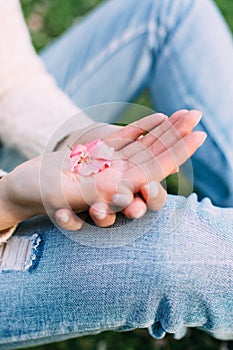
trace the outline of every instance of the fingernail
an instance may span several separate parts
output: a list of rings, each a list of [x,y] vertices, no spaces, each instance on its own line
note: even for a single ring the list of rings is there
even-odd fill
[[[159,193],[159,189],[157,183],[153,181],[149,182],[146,186],[146,189],[148,194],[148,198],[150,199],[155,198],[157,197]]]
[[[194,127],[196,127],[199,123],[202,118],[203,114],[203,113],[198,111],[196,114],[196,120],[194,124]]]
[[[99,209],[95,209],[94,214],[93,212],[94,217],[98,220],[104,220],[106,218],[107,214],[106,209],[104,208],[97,208]]]
[[[123,207],[127,206],[131,201],[132,197],[126,194],[124,194],[117,193],[112,196],[112,200],[113,204],[118,206]]]
[[[195,134],[199,136],[199,146],[201,146],[203,144],[207,137],[207,134],[205,132],[199,131],[195,131]]]
[[[69,219],[69,215],[65,212],[58,212],[56,215],[59,221],[64,224],[67,223],[68,223]]]
[[[157,113],[155,114],[157,118],[158,117],[160,116],[162,120],[165,119],[163,120],[168,119],[168,116],[163,113]]]
[[[134,217],[136,219],[140,218],[140,217],[144,216],[147,210],[147,208],[143,208],[141,209],[140,209]]]

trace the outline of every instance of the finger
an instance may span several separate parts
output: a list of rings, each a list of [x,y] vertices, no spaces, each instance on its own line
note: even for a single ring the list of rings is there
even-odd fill
[[[168,117],[161,113],[156,113],[158,114],[153,114],[143,118],[122,128],[115,133],[111,135],[104,138],[104,142],[113,147],[114,147],[116,151],[118,151],[135,140],[146,132],[148,132],[154,128],[159,125]]]
[[[136,142],[130,144],[122,149],[121,152],[125,157],[130,157],[136,154],[144,149],[144,147],[148,147],[154,142],[164,133],[171,128],[172,124],[174,124],[181,116],[182,115],[187,114],[188,110],[182,110],[177,112],[174,115],[169,118],[164,119],[163,121],[144,136],[138,139],[136,144]]]
[[[178,173],[180,169],[178,166],[177,168],[172,171],[170,175],[173,175]]]
[[[152,130],[146,135],[138,140],[136,144],[131,144],[126,147],[119,152],[126,158],[131,158],[131,161],[134,162],[142,160],[156,156],[161,153],[175,143],[181,138],[191,132],[200,120],[202,116],[201,112],[192,110],[188,112],[184,111],[180,111],[176,113],[168,119],[163,121],[159,126]],[[153,152],[148,152],[148,149],[152,151]]]
[[[193,129],[199,122],[202,116],[202,112],[193,110],[185,113],[176,113],[169,118],[170,126],[168,126],[167,130],[163,130],[159,127],[153,130],[140,140],[141,144],[146,147],[153,146],[155,154],[156,155],[162,152],[171,145],[175,143],[181,138],[190,133]]]
[[[57,223],[62,229],[69,230],[73,231],[80,230],[83,225],[84,221],[73,213],[70,209],[59,209],[55,212],[55,216],[54,214]]]
[[[139,197],[135,197],[127,207],[122,211],[125,216],[130,219],[137,219],[145,215],[145,214],[147,210],[147,206],[143,200]]]
[[[170,174],[170,169],[174,168],[173,171],[177,171],[181,165],[195,153],[198,148],[202,145],[205,140],[207,136],[205,132],[197,131],[187,135],[170,148],[162,153],[157,157],[158,159],[159,165],[163,171],[163,177],[160,181],[162,180]]]
[[[89,208],[89,213],[92,219],[97,226],[102,227],[107,227],[113,225],[116,219],[116,213],[111,211],[110,210],[107,204],[102,202],[98,202],[94,204]]]
[[[139,166],[135,165],[128,170],[125,174],[125,181],[131,182],[131,186],[133,186],[135,192],[139,192],[142,185],[153,180],[160,182],[174,171],[188,159],[201,145],[205,140],[207,135],[203,132],[197,131],[187,135],[170,148],[159,155],[150,160],[146,161]]]
[[[182,138],[186,135],[190,133],[200,120],[202,116],[202,113],[198,111],[191,111],[187,113],[180,116],[179,119],[175,121],[173,125],[165,132],[161,132],[159,126],[155,131],[155,133],[151,132],[150,138],[154,138],[153,144],[149,147],[149,142],[147,146],[145,141],[144,146],[149,148],[149,152],[147,148],[144,148],[144,151],[138,152],[131,158],[131,162],[140,162],[140,160],[148,159],[147,160],[157,156],[171,147],[175,144]]]
[[[142,185],[141,192],[147,204],[148,208],[155,211],[160,209],[165,205],[167,197],[167,193],[160,183],[155,181],[151,181],[143,186]]]

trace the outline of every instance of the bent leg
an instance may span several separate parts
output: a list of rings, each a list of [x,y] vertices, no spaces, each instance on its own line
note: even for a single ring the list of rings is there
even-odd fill
[[[160,211],[153,214],[149,229],[145,233],[145,225],[141,224],[141,219],[135,221],[135,230],[143,230],[144,234],[132,242],[122,247],[106,248],[85,246],[68,238],[56,229],[44,219],[31,220],[20,225],[16,235],[30,234],[38,234],[41,240],[34,252],[33,264],[26,269],[17,271],[11,269],[1,271],[0,286],[1,291],[0,308],[1,325],[0,330],[0,349],[12,349],[33,344],[40,344],[108,330],[124,331],[139,328],[147,328],[153,337],[162,338],[166,332],[174,333],[178,339],[184,335],[186,327],[198,327],[221,339],[233,339],[233,278],[232,274],[233,262],[233,209],[221,209],[212,206],[209,200],[198,203],[194,194],[189,198],[170,196],[167,205]],[[124,225],[118,226],[118,230],[124,229]],[[96,235],[93,227],[93,237]]]
[[[207,132],[208,136],[203,146],[193,155],[194,184],[200,195],[210,197],[215,204],[221,206],[233,206],[233,158],[232,154],[233,142],[233,114],[232,110],[233,92],[233,47],[232,37],[227,27],[212,1],[207,0],[181,1],[164,1],[174,9],[170,13],[166,10],[160,17],[160,30],[164,36],[162,48],[157,56],[151,78],[151,89],[155,108],[169,115],[180,108],[193,108],[201,110],[204,115],[198,129]],[[186,12],[184,16],[185,7]]]

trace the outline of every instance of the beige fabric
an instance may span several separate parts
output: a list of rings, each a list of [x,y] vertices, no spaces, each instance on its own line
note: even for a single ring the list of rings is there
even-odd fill
[[[31,43],[30,37],[24,20],[19,1],[17,0],[0,0],[0,122],[1,126],[0,131],[0,138],[3,143],[9,146],[16,147],[29,158],[39,155],[47,144],[51,137],[60,125],[63,125],[64,121],[78,113],[78,118],[74,120],[72,124],[62,127],[51,144],[52,149],[61,140],[75,129],[81,129],[93,123],[58,87],[54,79],[46,71],[41,60],[37,55]],[[10,228],[0,232],[0,244],[8,239],[14,233],[16,226]],[[3,171],[0,176],[4,175]]]
[[[53,139],[52,146],[55,146],[61,140],[75,129],[81,129],[93,123],[84,113],[81,113],[77,106],[58,88],[54,79],[46,72],[42,62],[36,53],[31,43],[30,37],[26,26],[18,0],[0,0],[0,121],[1,125],[0,132],[0,138],[5,144],[18,148],[29,158],[39,155],[47,144],[51,137],[59,126],[72,116],[80,112],[76,122],[61,128],[59,133]]]

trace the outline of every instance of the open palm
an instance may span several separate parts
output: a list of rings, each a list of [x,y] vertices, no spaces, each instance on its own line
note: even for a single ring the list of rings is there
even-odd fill
[[[201,132],[191,132],[200,119],[201,114],[197,111],[179,111],[169,118],[160,114],[151,115],[125,127],[104,138],[104,142],[115,149],[114,158],[111,167],[97,174],[86,177],[76,175],[70,171],[71,166],[68,152],[60,151],[45,154],[44,156],[35,158],[20,165],[8,176],[8,182],[11,189],[14,210],[19,222],[35,215],[48,213],[53,215],[62,208],[71,208],[78,213],[88,209],[91,215],[101,207],[106,209],[107,217],[102,226],[107,226],[115,221],[115,210],[123,210],[124,214],[131,213],[143,205],[147,207],[145,203],[153,210],[164,204],[166,193],[161,186],[160,191],[163,195],[163,200],[149,201],[148,191],[143,190],[147,184],[153,181],[161,182],[168,175],[178,170],[179,166],[185,162],[197,149],[202,143],[206,135]],[[140,190],[144,198],[134,197]]]

